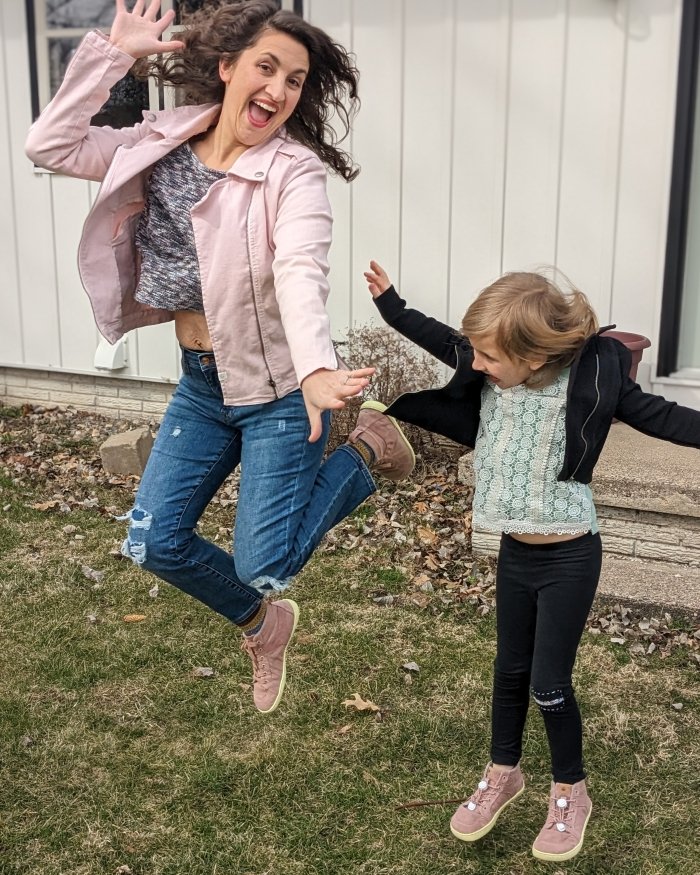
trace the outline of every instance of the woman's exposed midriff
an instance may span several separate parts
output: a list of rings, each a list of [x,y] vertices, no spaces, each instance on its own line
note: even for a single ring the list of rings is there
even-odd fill
[[[212,351],[213,347],[209,333],[206,319],[203,313],[183,310],[174,312],[176,334],[179,344],[185,348],[197,351],[207,352]]]

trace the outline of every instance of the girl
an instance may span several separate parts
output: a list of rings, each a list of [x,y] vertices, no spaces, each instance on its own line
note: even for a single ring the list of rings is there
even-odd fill
[[[451,831],[460,840],[475,841],[490,832],[502,810],[525,790],[519,762],[530,692],[543,716],[551,754],[552,780],[548,816],[532,847],[535,858],[564,861],[580,852],[591,809],[583,766],[581,717],[572,686],[572,671],[580,638],[595,594],[601,567],[601,544],[589,482],[614,416],[648,435],[700,448],[700,413],[646,393],[629,378],[630,354],[619,341],[605,337],[585,296],[579,291],[564,292],[538,273],[508,273],[484,290],[466,311],[461,334],[411,308],[396,293],[383,269],[374,260],[365,274],[375,303],[387,323],[457,371],[445,388],[400,396],[386,411],[396,417],[434,431],[474,448],[475,489],[472,521],[481,529],[502,532],[497,571],[497,651],[493,679],[491,758],[473,795],[452,816]]]
[[[357,101],[357,72],[348,53],[322,31],[270,0],[247,0],[211,5],[192,17],[180,40],[160,41],[173,19],[172,10],[158,19],[160,0],[136,0],[132,12],[119,0],[109,35],[90,32],[76,51],[59,91],[30,130],[26,150],[36,164],[54,171],[103,183],[83,228],[78,264],[100,331],[113,343],[128,330],[173,319],[182,351],[182,378],[167,409],[139,488],[123,553],[141,566],[193,596],[240,628],[253,666],[253,700],[265,714],[277,708],[284,688],[286,652],[299,617],[293,600],[264,601],[265,594],[286,589],[326,532],[375,490],[370,466],[397,480],[413,467],[413,453],[397,427],[368,401],[350,441],[323,461],[330,412],[364,389],[374,368],[346,371],[335,357],[325,305],[332,218],[326,191],[326,167],[350,181],[358,174],[326,121],[331,114],[347,121]],[[90,125],[114,86],[138,60],[153,55],[156,81],[175,86],[189,104],[159,113],[146,112],[141,123],[121,130]],[[216,490],[240,463],[242,471],[236,517],[234,555],[199,536],[196,525]]]

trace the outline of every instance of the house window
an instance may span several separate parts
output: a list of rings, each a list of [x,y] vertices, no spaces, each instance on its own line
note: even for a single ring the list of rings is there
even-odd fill
[[[681,29],[674,151],[659,349],[659,375],[700,380],[700,252],[694,242],[700,232],[700,93],[699,80],[700,32],[700,9],[695,0],[684,0]]]
[[[37,116],[55,94],[65,74],[66,69],[79,43],[87,32],[96,28],[107,32],[114,16],[114,0],[26,0],[30,46],[33,116]],[[141,119],[142,111],[150,105],[148,85],[127,74],[112,90],[107,102],[93,119],[93,124],[120,127],[133,124]],[[127,9],[133,8],[135,0],[126,0]]]

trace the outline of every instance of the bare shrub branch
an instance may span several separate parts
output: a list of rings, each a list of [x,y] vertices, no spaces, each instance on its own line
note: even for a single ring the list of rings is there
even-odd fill
[[[339,353],[350,368],[374,366],[377,370],[366,396],[388,404],[402,394],[439,386],[444,382],[439,363],[434,358],[405,339],[395,331],[385,326],[375,326],[370,324],[353,328],[348,332],[346,340],[338,344]],[[403,429],[412,444],[417,455],[423,463],[432,458],[444,457],[446,453],[456,456],[464,452],[464,448],[438,436],[414,426],[402,424]],[[334,412],[329,441],[329,452],[346,441],[355,424],[361,403],[365,398],[349,401],[343,410]]]

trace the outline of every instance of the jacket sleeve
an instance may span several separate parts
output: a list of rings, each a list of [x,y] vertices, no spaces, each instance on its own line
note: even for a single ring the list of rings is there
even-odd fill
[[[293,163],[278,200],[273,232],[274,257],[272,267],[278,306],[297,379],[301,385],[304,378],[318,369],[337,369],[338,362],[331,339],[330,320],[325,306],[329,291],[328,274],[329,270],[328,257],[332,232],[332,214],[326,191],[326,170],[319,158],[310,153],[305,157]]]
[[[31,127],[25,145],[26,154],[37,165],[45,169],[88,180],[102,181],[115,151],[119,146],[133,144],[144,136],[146,125],[141,123],[129,128],[117,129],[90,125],[90,120],[108,100],[111,88],[128,72],[134,62],[134,58],[111,44],[105,35],[95,30],[85,36],[68,66],[64,79],[55,96]]]
[[[681,445],[700,448],[700,412],[677,404],[660,396],[644,392],[638,384],[626,375],[624,380],[615,414],[616,418],[647,435]]]
[[[418,345],[445,364],[453,368],[457,368],[457,347],[471,349],[465,337],[459,334],[450,327],[431,317],[427,317],[419,311],[406,306],[406,301],[401,298],[393,286],[373,300],[385,322],[404,336]]]

